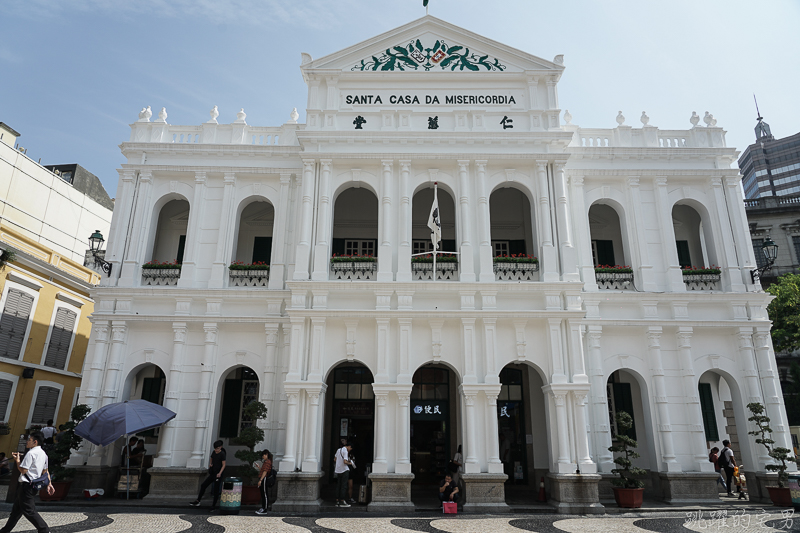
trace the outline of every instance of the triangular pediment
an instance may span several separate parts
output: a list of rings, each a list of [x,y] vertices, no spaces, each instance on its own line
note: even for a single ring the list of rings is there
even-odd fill
[[[565,67],[561,64],[540,58],[479,35],[429,15],[342,50],[314,60],[304,53],[301,68],[304,73],[319,71],[330,73],[334,71],[359,72],[523,72],[554,75],[558,78]]]

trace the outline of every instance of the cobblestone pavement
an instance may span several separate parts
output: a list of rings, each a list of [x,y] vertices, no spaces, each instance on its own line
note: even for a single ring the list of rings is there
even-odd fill
[[[800,514],[795,516],[792,510],[704,511],[701,516],[696,513],[633,513],[623,516],[510,515],[471,515],[412,517],[393,518],[368,515],[351,517],[331,516],[303,516],[287,517],[274,515],[258,516],[251,511],[244,511],[239,515],[223,516],[213,515],[197,510],[178,512],[171,510],[150,509],[146,512],[135,512],[116,508],[105,513],[85,512],[56,512],[48,510],[41,513],[53,533],[95,532],[100,533],[312,533],[499,533],[642,533],[646,532],[669,533],[703,533],[732,532],[743,533],[800,531]],[[13,532],[34,531],[24,517]],[[4,524],[9,512],[0,512],[0,525]]]

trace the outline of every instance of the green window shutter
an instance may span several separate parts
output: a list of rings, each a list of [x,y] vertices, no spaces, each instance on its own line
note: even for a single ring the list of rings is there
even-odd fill
[[[75,322],[78,314],[64,307],[58,309],[51,334],[44,364],[47,366],[63,370],[65,367],[67,358],[69,354],[69,348],[72,338]]]
[[[242,380],[236,379],[227,379],[225,383],[220,420],[219,438],[230,438],[237,437],[239,432],[239,422],[241,411],[241,402],[243,385]]]
[[[692,266],[692,263],[690,254],[688,241],[684,240],[676,241],[679,264],[682,268]]]
[[[163,378],[157,377],[159,378],[144,378],[141,399],[160,405],[162,405],[161,391]]]
[[[627,412],[631,417],[633,421],[633,425],[626,435],[635,440],[636,440],[636,427],[634,414],[633,401],[630,383],[613,383],[614,399],[614,403],[616,411],[615,415],[621,411]]]
[[[11,399],[11,392],[13,387],[13,383],[8,380],[0,380],[0,420],[4,421],[8,421],[7,413],[8,407],[10,403]]]
[[[0,319],[0,356],[12,359],[19,359],[34,299],[26,293],[15,289],[9,289],[7,296],[4,310]]]
[[[183,260],[186,242],[186,235],[181,235],[179,238],[178,251],[177,249],[176,261],[178,264],[182,264]]]
[[[252,263],[262,262],[270,265],[271,257],[272,237],[254,237],[254,243],[252,259]]]
[[[526,245],[525,240],[509,240],[509,255],[513,255],[526,254]]]
[[[39,388],[34,407],[33,415],[31,421],[31,425],[41,425],[46,424],[48,420],[55,419],[55,411],[59,396],[59,391],[57,388],[44,386]]]
[[[617,264],[615,258],[613,245],[613,241],[609,240],[595,240],[597,252],[597,257],[598,265],[604,265],[613,266]]]
[[[699,393],[705,436],[707,441],[715,441],[719,440],[718,429],[714,407],[714,403],[712,394],[711,385],[707,383],[699,383]]]

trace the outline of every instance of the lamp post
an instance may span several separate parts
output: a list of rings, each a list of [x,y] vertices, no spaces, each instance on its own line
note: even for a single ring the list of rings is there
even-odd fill
[[[765,272],[770,271],[775,262],[777,255],[778,245],[768,237],[764,242],[761,248],[767,262],[761,267],[750,271],[753,284],[760,282],[761,275]]]
[[[91,248],[90,248],[95,260],[95,264],[101,267],[102,271],[110,277],[113,265],[98,256],[101,250],[104,239],[99,230],[96,230],[89,238]]]

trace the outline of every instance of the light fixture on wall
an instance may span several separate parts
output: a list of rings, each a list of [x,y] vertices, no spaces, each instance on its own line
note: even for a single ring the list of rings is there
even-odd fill
[[[105,273],[110,277],[112,269],[112,264],[99,257],[104,239],[99,230],[96,230],[89,238],[91,249],[95,262],[102,270]]]
[[[751,270],[751,278],[753,284],[760,282],[761,275],[765,272],[770,271],[775,262],[777,255],[778,245],[768,237],[767,238],[762,245],[761,249],[767,262],[762,267]]]

